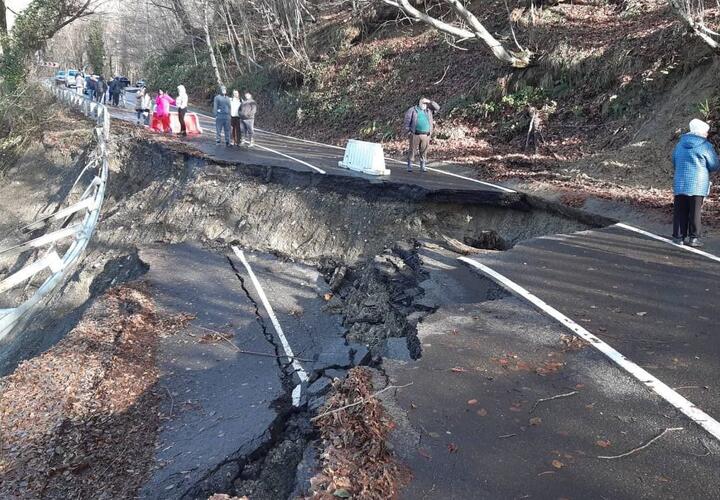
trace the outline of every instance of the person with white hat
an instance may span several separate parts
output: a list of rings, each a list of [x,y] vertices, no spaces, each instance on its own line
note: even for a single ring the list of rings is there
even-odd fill
[[[687,244],[692,247],[701,247],[700,237],[701,227],[701,209],[704,198],[709,195],[710,185],[710,173],[718,169],[720,165],[714,148],[707,138],[710,127],[706,122],[694,118],[689,124],[690,132],[683,135],[673,151],[672,160],[675,171],[673,189],[674,193],[673,242],[678,245]]]

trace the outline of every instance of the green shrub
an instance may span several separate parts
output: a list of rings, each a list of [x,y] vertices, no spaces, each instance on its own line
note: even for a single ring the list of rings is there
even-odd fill
[[[209,57],[207,51],[200,50],[196,47],[198,64],[196,65],[191,47],[177,47],[165,53],[149,57],[144,66],[148,88],[154,90],[161,89],[173,92],[179,84],[185,85],[188,90],[197,93],[213,95],[216,89],[216,84],[213,70],[209,63]]]
[[[523,110],[528,106],[532,106],[540,108],[549,100],[544,89],[531,86],[526,86],[513,93],[502,96],[501,102],[512,110],[517,111]]]

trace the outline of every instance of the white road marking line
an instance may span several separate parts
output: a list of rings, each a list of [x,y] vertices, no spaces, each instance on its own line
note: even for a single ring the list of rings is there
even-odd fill
[[[250,278],[272,323],[287,357],[293,361],[291,363],[301,382],[293,390],[292,397],[294,406],[299,406],[302,383],[307,382],[309,378],[307,373],[296,358],[292,349],[272,308],[257,278],[249,264],[242,250],[235,246],[231,246],[232,250],[240,260],[247,271]]]
[[[640,234],[656,240],[661,241],[687,251],[707,258],[720,263],[720,257],[714,255],[704,251],[689,246],[676,244],[671,240],[639,228],[623,223],[618,223],[614,226]]]
[[[320,143],[315,141],[298,138],[277,133],[265,130],[258,128],[254,129],[256,130],[270,135],[296,140],[302,142],[316,145],[323,146],[344,151],[346,148],[328,144]]]
[[[648,388],[661,397],[703,428],[715,438],[720,440],[720,423],[698,408],[692,403],[638,365],[629,360],[619,352],[578,324],[516,283],[485,265],[466,257],[460,257],[459,260],[482,272],[500,285],[531,303],[567,328],[579,337],[588,342],[605,355],[613,362],[622,368]]]
[[[482,181],[468,177],[460,175],[430,167],[426,167],[428,170],[450,176],[473,182],[489,186],[504,192],[511,193],[516,193],[516,191],[499,185]]]
[[[326,174],[326,171],[325,171],[306,162],[297,158],[258,144],[257,143],[252,147],[256,147],[270,152],[284,157],[297,162],[310,168],[316,171],[321,174]]]

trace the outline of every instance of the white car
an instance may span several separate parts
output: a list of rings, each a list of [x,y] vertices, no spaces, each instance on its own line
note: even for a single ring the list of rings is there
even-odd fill
[[[70,88],[75,88],[76,86],[76,77],[78,73],[79,75],[79,71],[74,69],[68,69],[66,73],[66,86]]]

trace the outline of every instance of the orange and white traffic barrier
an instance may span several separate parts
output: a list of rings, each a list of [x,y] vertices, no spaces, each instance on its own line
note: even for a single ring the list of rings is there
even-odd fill
[[[199,119],[196,113],[188,112],[185,115],[185,120],[186,131],[188,135],[198,135],[202,134],[202,129],[199,122]],[[171,121],[171,128],[174,133],[179,133],[181,130],[178,114],[177,112],[170,113]]]

